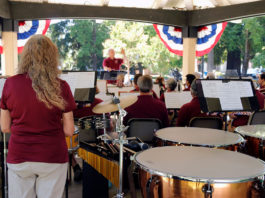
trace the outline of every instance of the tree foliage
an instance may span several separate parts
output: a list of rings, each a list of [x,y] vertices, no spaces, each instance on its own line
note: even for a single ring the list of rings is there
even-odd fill
[[[57,45],[62,59],[64,60],[62,65],[64,69],[74,69],[79,70],[96,69],[101,66],[103,59],[102,53],[103,47],[102,43],[109,37],[109,26],[103,23],[98,23],[94,20],[65,20],[67,21],[62,21],[56,24],[51,25],[49,30],[49,34],[51,38]]]
[[[265,67],[264,61],[265,57],[264,57],[265,37],[264,38],[265,32],[265,16],[259,17],[243,19],[242,23],[236,24],[232,23],[228,23],[228,24],[220,40],[217,44],[215,48],[215,64],[218,65],[227,61],[228,53],[238,52],[234,54],[236,54],[243,64],[243,72],[246,72],[248,66],[248,62],[251,61],[254,67],[258,67],[262,66]],[[240,69],[240,64],[239,67]]]

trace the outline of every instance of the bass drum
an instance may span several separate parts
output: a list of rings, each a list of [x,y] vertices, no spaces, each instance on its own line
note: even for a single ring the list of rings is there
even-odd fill
[[[239,145],[244,142],[244,138],[238,134],[215,129],[202,128],[190,127],[170,127],[168,128],[160,129],[155,133],[156,141],[156,146],[170,146],[174,145],[179,146],[199,146],[215,148],[221,148],[236,151]]]
[[[136,154],[134,160],[139,169],[139,177],[143,198],[151,197],[168,198],[253,198],[264,197],[263,190],[259,188],[263,180],[265,169],[265,165],[263,161],[244,154],[226,150],[201,147],[188,147],[184,146],[180,147],[168,146],[163,147],[156,147]]]

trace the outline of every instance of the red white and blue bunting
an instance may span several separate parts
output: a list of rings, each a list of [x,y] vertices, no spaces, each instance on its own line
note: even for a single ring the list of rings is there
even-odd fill
[[[33,20],[31,21],[19,21],[18,28],[17,39],[18,53],[21,53],[23,50],[23,48],[27,41],[30,37],[31,36],[35,34],[41,34],[45,35],[48,29],[50,24],[50,20]],[[2,42],[0,39],[0,54],[3,53]]]
[[[219,40],[227,24],[227,22],[223,22],[225,23],[214,24],[206,26],[200,27],[198,28],[197,39],[196,52],[196,56],[202,56],[208,53],[212,50]],[[183,46],[182,29],[171,26],[161,25],[153,24],[155,25],[153,25],[158,35],[164,44],[168,49],[169,51],[178,55],[183,56]]]

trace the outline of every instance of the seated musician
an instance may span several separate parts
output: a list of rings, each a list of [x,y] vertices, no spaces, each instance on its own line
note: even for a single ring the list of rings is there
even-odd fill
[[[158,76],[160,77],[157,77],[154,83],[155,85],[156,83],[159,87],[160,93],[160,98],[161,96],[165,91],[166,90],[164,77]]]
[[[132,118],[154,118],[159,119],[162,123],[163,127],[168,127],[169,125],[167,110],[164,103],[159,100],[155,99],[152,95],[152,90],[153,84],[151,76],[146,75],[140,77],[137,82],[138,86],[139,86],[140,94],[138,98],[137,102],[125,109],[128,113],[124,119],[124,124],[127,125],[127,122]]]
[[[191,74],[187,74],[186,76],[185,89],[182,91],[190,91],[190,89],[192,82],[196,79],[195,75]]]
[[[121,51],[122,56],[123,54],[123,59],[119,58],[115,58],[115,53],[114,49],[109,49],[108,53],[109,57],[103,60],[103,69],[106,71],[117,71],[121,70],[121,66],[126,60],[127,62],[126,54],[125,56],[125,51],[123,48]],[[108,80],[107,83],[112,84],[116,84],[116,80]]]
[[[138,79],[143,75],[141,74],[135,74],[133,81],[134,89],[130,91],[131,93],[135,92],[139,92],[140,90],[138,84],[137,85]],[[159,99],[156,93],[152,90],[151,89],[152,94],[155,99]]]
[[[265,72],[263,72],[263,73],[259,75],[258,83],[260,87],[259,91],[263,94],[265,95]]]
[[[192,97],[192,98],[191,102],[184,104],[180,109],[179,114],[178,112],[177,126],[182,126],[180,127],[188,126],[190,121],[193,117],[201,117],[206,116],[206,114],[201,112],[201,110],[199,100],[197,96],[197,90],[196,86],[195,81],[191,84],[190,90]]]
[[[167,80],[166,85],[166,92],[174,92],[177,86],[177,81],[176,83],[175,79],[171,78]],[[165,102],[165,98],[164,93],[160,96],[160,100],[163,102]]]

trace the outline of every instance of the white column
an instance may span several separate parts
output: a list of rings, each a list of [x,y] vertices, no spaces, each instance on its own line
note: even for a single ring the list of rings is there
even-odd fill
[[[2,36],[3,52],[1,59],[2,71],[2,75],[4,76],[8,75],[9,76],[15,75],[17,71],[18,61],[17,39],[17,32],[7,31],[9,32],[2,32]]]
[[[195,72],[195,68],[196,52],[196,46],[197,38],[183,38],[183,62],[182,71],[184,81],[187,74],[193,74]]]

